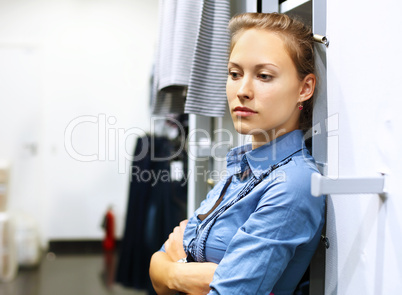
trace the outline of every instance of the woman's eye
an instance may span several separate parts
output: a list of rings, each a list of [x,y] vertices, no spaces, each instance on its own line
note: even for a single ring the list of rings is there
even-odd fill
[[[229,73],[229,77],[230,75],[232,79],[236,79],[239,78],[239,73],[235,72],[229,72],[228,75]]]
[[[263,80],[271,80],[272,78],[272,76],[267,74],[259,74],[259,77]]]

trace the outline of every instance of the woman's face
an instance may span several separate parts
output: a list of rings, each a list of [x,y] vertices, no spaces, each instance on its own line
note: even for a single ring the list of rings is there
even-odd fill
[[[298,128],[299,114],[298,103],[311,97],[305,98],[305,79],[301,82],[298,78],[296,69],[284,46],[282,39],[276,34],[266,30],[254,29],[242,31],[230,55],[228,66],[227,95],[229,106],[235,129],[242,134],[252,134],[253,142],[253,148],[260,146],[282,135]]]

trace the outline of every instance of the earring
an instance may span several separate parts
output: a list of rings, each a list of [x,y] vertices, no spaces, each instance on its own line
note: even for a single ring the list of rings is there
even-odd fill
[[[303,106],[301,102],[299,102],[298,109],[301,111],[303,108]]]

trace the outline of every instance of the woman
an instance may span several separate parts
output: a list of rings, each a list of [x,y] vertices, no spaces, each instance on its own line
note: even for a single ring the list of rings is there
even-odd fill
[[[227,156],[228,178],[217,184],[191,218],[177,226],[161,250],[152,256],[150,268],[150,274],[155,290],[160,294],[173,294],[177,291],[190,294],[292,294],[305,271],[317,246],[324,221],[325,197],[315,198],[310,195],[310,182],[311,174],[318,171],[304,144],[303,131],[311,127],[312,98],[315,87],[313,39],[311,30],[301,23],[282,14],[267,14],[249,13],[234,17],[229,24],[232,37],[228,67],[227,94],[230,112],[236,129],[240,134],[252,134],[252,144],[232,149]],[[186,256],[188,263],[180,263]]]

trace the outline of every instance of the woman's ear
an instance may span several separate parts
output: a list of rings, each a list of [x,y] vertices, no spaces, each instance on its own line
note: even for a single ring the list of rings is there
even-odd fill
[[[302,84],[302,86],[299,94],[300,96],[300,101],[305,101],[311,98],[314,92],[316,83],[316,78],[314,74],[309,74],[303,79]]]

